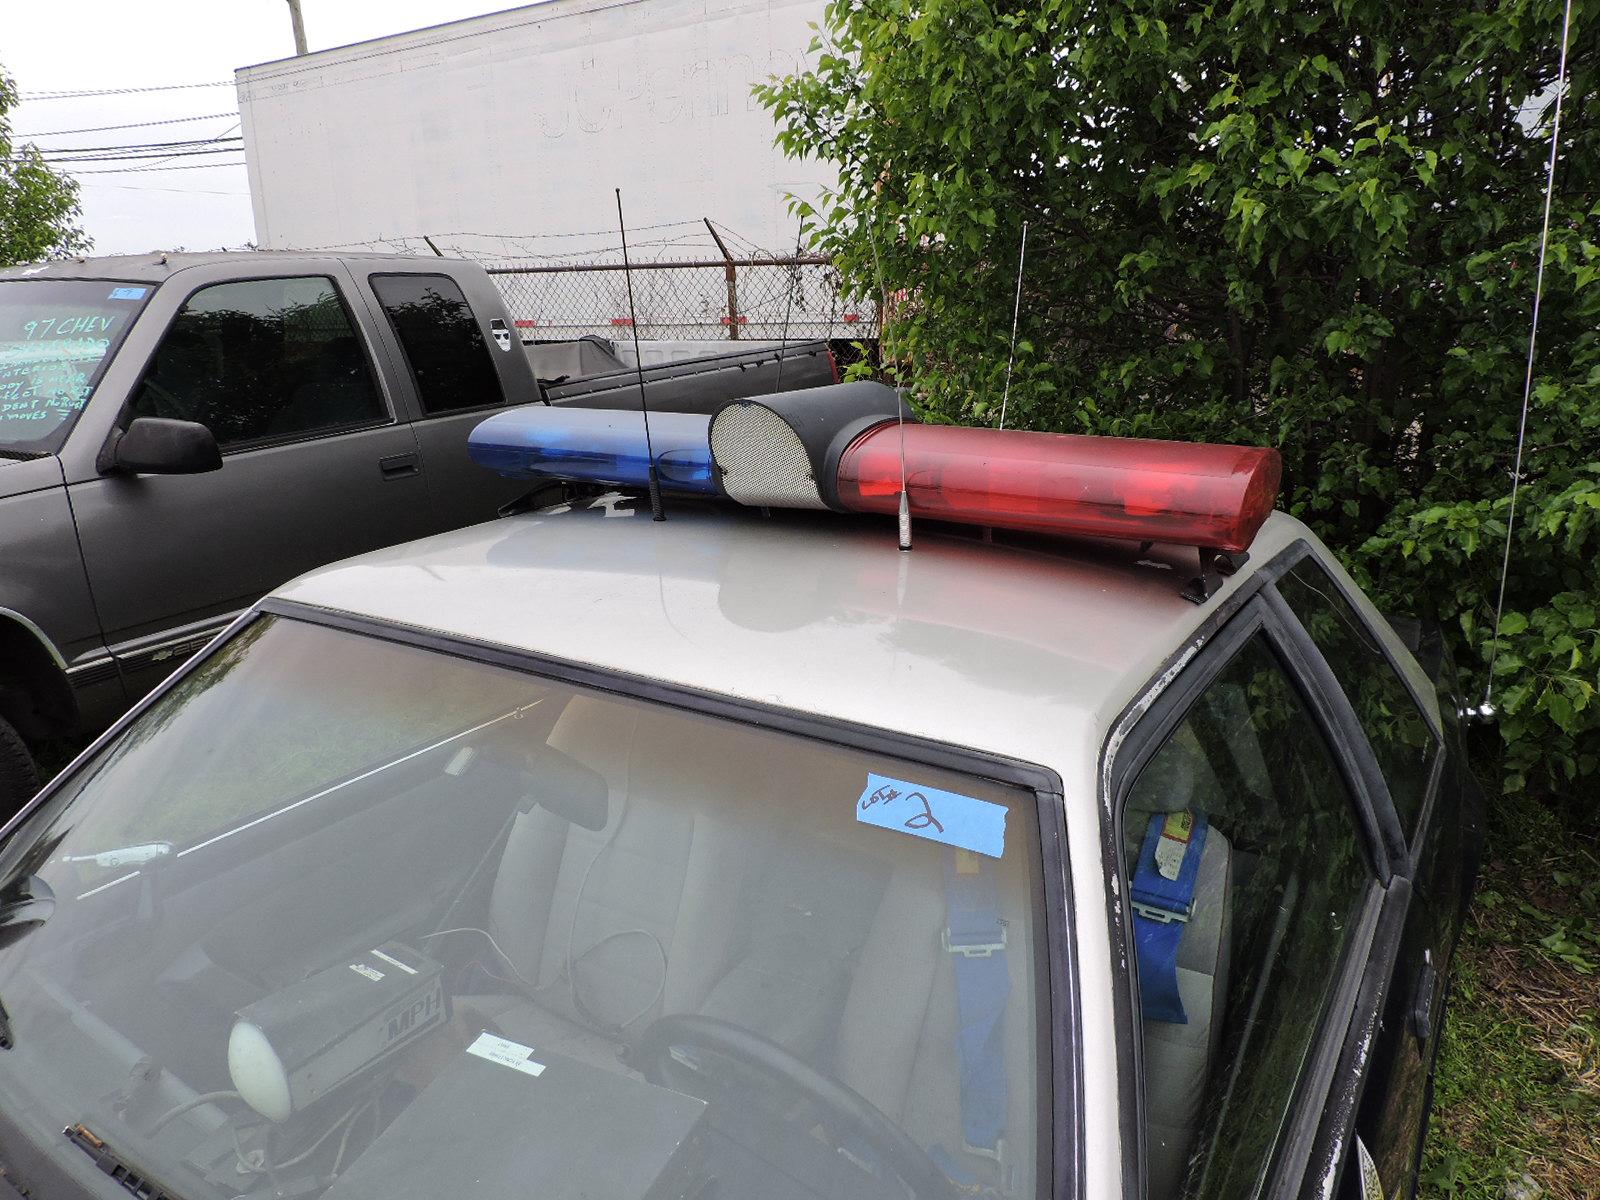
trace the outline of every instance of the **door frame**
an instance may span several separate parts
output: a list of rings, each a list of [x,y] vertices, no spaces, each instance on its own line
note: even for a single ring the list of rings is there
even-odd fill
[[[1250,639],[1260,632],[1329,744],[1351,800],[1356,826],[1368,852],[1371,881],[1339,969],[1339,976],[1292,1101],[1289,1122],[1271,1161],[1262,1194],[1280,1200],[1299,1195],[1321,1150],[1331,1141],[1321,1118],[1325,1109],[1352,1090],[1349,1030],[1355,1022],[1376,1021],[1393,967],[1409,898],[1410,856],[1382,773],[1353,710],[1327,664],[1273,586],[1277,578],[1314,551],[1300,538],[1258,569],[1166,664],[1113,724],[1101,758],[1102,850],[1111,938],[1120,951],[1113,964],[1113,998],[1124,1073],[1119,1082],[1125,1200],[1145,1200],[1147,1188],[1142,1053],[1132,923],[1124,911],[1120,868],[1125,800],[1137,775],[1206,689]],[[1355,1103],[1351,1103],[1345,1128],[1354,1123]]]

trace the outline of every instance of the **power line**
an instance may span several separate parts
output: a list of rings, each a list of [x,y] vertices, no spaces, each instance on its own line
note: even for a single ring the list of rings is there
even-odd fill
[[[87,153],[114,151],[158,150],[179,147],[203,146],[222,141],[239,141],[243,138],[230,138],[224,135],[211,138],[203,138],[144,143],[133,143],[104,146],[86,146],[34,147],[43,155]]]
[[[238,116],[237,111],[226,111],[218,113],[107,126],[13,134],[16,139],[61,136],[123,130],[212,120]]]
[[[175,153],[170,151],[153,153],[107,154],[76,156],[71,155],[43,158],[44,162],[51,165],[76,162],[108,162],[174,158],[199,155],[244,153],[241,146],[220,146],[214,149],[194,148]],[[23,157],[13,157],[7,162],[23,162],[28,160]],[[222,139],[220,140],[243,141],[239,139]]]
[[[35,92],[19,94],[19,101],[35,101],[84,98],[162,92],[178,90],[203,89],[235,85],[233,80],[222,81],[123,88]]]
[[[115,190],[130,190],[148,192],[159,192],[172,194],[247,197],[251,194],[244,192],[194,188],[168,188],[156,186],[122,185],[106,183],[92,182],[82,185],[86,187]],[[226,164],[210,164],[214,165],[228,165]]]
[[[176,171],[226,167],[238,168],[248,165],[243,161],[231,161],[227,162],[212,162],[189,165],[122,168],[84,169],[68,168],[66,173],[74,176],[113,173],[122,174],[158,171]]]

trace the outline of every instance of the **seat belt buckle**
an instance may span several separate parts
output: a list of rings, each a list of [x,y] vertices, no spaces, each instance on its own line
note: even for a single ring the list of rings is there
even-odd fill
[[[945,952],[960,955],[967,958],[989,958],[996,952],[1005,950],[1007,945],[1006,927],[1003,922],[998,924],[999,940],[990,942],[966,942],[953,940],[948,925],[941,932],[941,945]],[[972,1152],[988,1154],[991,1152],[975,1150]]]
[[[1187,923],[1190,919],[1190,912],[1187,906],[1179,909],[1167,908],[1133,899],[1130,904],[1135,914],[1153,922],[1161,924]]]

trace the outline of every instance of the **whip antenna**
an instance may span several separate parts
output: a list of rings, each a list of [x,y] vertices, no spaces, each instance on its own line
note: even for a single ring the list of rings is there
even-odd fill
[[[1562,103],[1567,83],[1567,61],[1572,3],[1566,0],[1562,30],[1543,217],[1532,317],[1507,524],[1507,529],[1496,605],[1489,666],[1483,701],[1478,716],[1493,716],[1494,710],[1491,702],[1495,666],[1499,649],[1501,624],[1511,555],[1516,508],[1523,458],[1535,360],[1536,344],[1547,252],[1553,193],[1553,185],[1558,153]]]
[[[798,289],[800,267],[798,260],[802,254],[803,231],[803,217],[796,239],[795,252],[794,276],[790,283],[788,299],[778,359],[778,367],[774,392],[781,392],[781,385],[785,355],[787,349],[794,297],[794,292]]]
[[[897,414],[899,431],[900,489],[898,512],[898,544],[901,552],[909,552],[912,548],[911,531],[911,520],[906,482],[904,419],[904,401],[899,396],[897,388]],[[869,226],[869,243],[872,249],[880,296],[879,323],[880,359],[886,347],[888,316],[887,295],[876,240],[871,234]]]
[[[615,190],[629,309],[629,321],[635,357],[636,376],[640,394],[640,406],[644,424],[648,464],[648,488],[653,520],[658,522],[664,520],[657,468],[650,431],[648,407],[643,376],[633,292],[631,284],[631,268],[628,255],[625,226],[620,188]]]
[[[1022,227],[1021,244],[1017,274],[1012,332],[1005,379],[999,425],[1000,430],[1005,428],[1006,410],[1017,341],[1028,225],[1028,221],[1024,220]]]

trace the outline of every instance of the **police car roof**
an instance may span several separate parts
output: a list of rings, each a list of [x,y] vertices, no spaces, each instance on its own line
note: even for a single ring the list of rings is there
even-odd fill
[[[1141,556],[1132,544],[1057,543],[1042,550],[977,539],[919,524],[914,552],[897,551],[893,520],[792,513],[772,515],[675,502],[661,524],[635,498],[611,497],[591,504],[542,510],[364,555],[304,576],[273,593],[285,600],[630,675],[1056,766],[1084,755],[1095,762],[1109,725],[1232,588],[1298,537],[1316,541],[1295,519],[1276,512],[1257,535],[1248,565],[1203,606],[1181,599],[1180,587],[1198,571],[1193,549],[1157,546]]]

